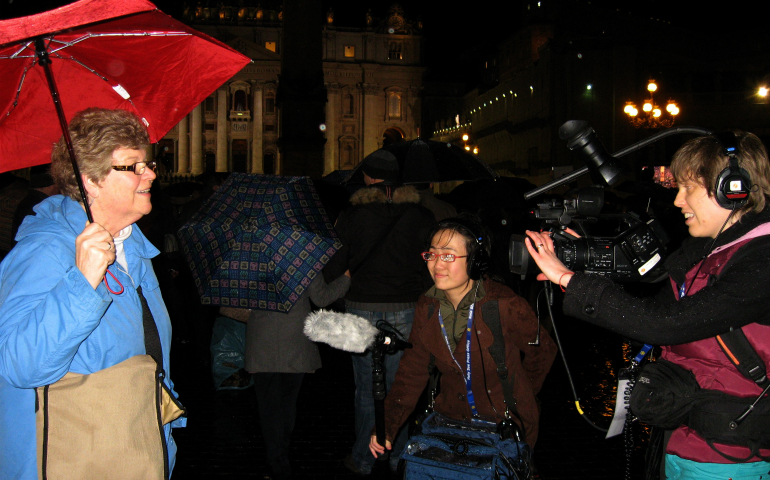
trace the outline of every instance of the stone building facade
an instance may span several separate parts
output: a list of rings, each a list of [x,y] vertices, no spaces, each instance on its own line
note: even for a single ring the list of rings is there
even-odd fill
[[[157,154],[162,161],[161,171],[170,177],[196,175],[206,172],[240,172],[281,174],[281,101],[279,91],[282,44],[282,12],[254,7],[233,8],[225,6],[206,8],[200,6],[196,9],[185,8],[183,21],[250,57],[253,61],[206,99],[161,140]],[[375,20],[369,11],[361,20],[362,28],[337,27],[334,23],[334,12],[327,13],[322,29],[323,76],[327,94],[325,122],[318,126],[325,136],[323,174],[354,168],[365,156],[388,142],[418,137],[421,118],[421,93],[425,69],[420,25],[409,21],[400,7],[393,5],[383,20]]]

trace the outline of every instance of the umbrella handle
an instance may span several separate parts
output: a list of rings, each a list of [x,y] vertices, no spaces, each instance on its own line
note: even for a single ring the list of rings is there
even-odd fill
[[[87,199],[79,168],[77,164],[76,158],[66,118],[60,101],[57,87],[50,66],[51,61],[48,54],[44,40],[41,36],[35,39],[36,53],[39,59],[39,64],[43,67],[57,115],[65,140],[75,175],[76,179],[88,220],[92,223],[94,222]]]

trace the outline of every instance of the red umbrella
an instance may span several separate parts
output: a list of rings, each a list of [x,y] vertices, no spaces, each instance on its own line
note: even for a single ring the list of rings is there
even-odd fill
[[[156,142],[206,97],[248,63],[250,59],[214,39],[183,24],[158,10],[153,4],[145,0],[83,0],[48,12],[0,22],[0,172],[50,162],[51,148],[75,113],[88,107],[119,108],[134,112],[146,124],[152,142]]]

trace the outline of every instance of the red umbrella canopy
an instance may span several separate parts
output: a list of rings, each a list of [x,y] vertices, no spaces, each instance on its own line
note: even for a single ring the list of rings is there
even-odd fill
[[[83,0],[48,12],[0,22],[0,172],[51,162],[51,147],[62,135],[50,89],[36,53],[34,39],[42,37],[51,61],[50,65],[67,121],[77,112],[90,107],[119,108],[134,112],[145,122],[152,142],[156,142],[206,97],[250,62],[249,58],[216,40],[183,24],[160,11],[147,0]]]

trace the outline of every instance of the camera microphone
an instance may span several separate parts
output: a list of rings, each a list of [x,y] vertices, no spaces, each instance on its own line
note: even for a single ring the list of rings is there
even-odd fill
[[[559,128],[559,138],[565,140],[569,149],[575,151],[583,157],[591,173],[598,174],[607,185],[613,185],[620,180],[624,171],[613,156],[609,154],[603,145],[598,139],[595,132],[586,121],[578,120],[569,120]]]
[[[376,344],[382,345],[386,351],[394,351],[413,347],[410,343],[398,338],[397,333],[378,329],[365,319],[359,316],[347,313],[342,313],[326,310],[320,310],[309,314],[305,322],[304,333],[312,341],[326,343],[335,348],[354,353],[362,353]]]
[[[347,313],[342,313],[326,310],[321,310],[309,314],[305,322],[304,333],[312,341],[326,343],[335,348],[354,353],[362,353],[374,343],[379,330],[362,317]]]

